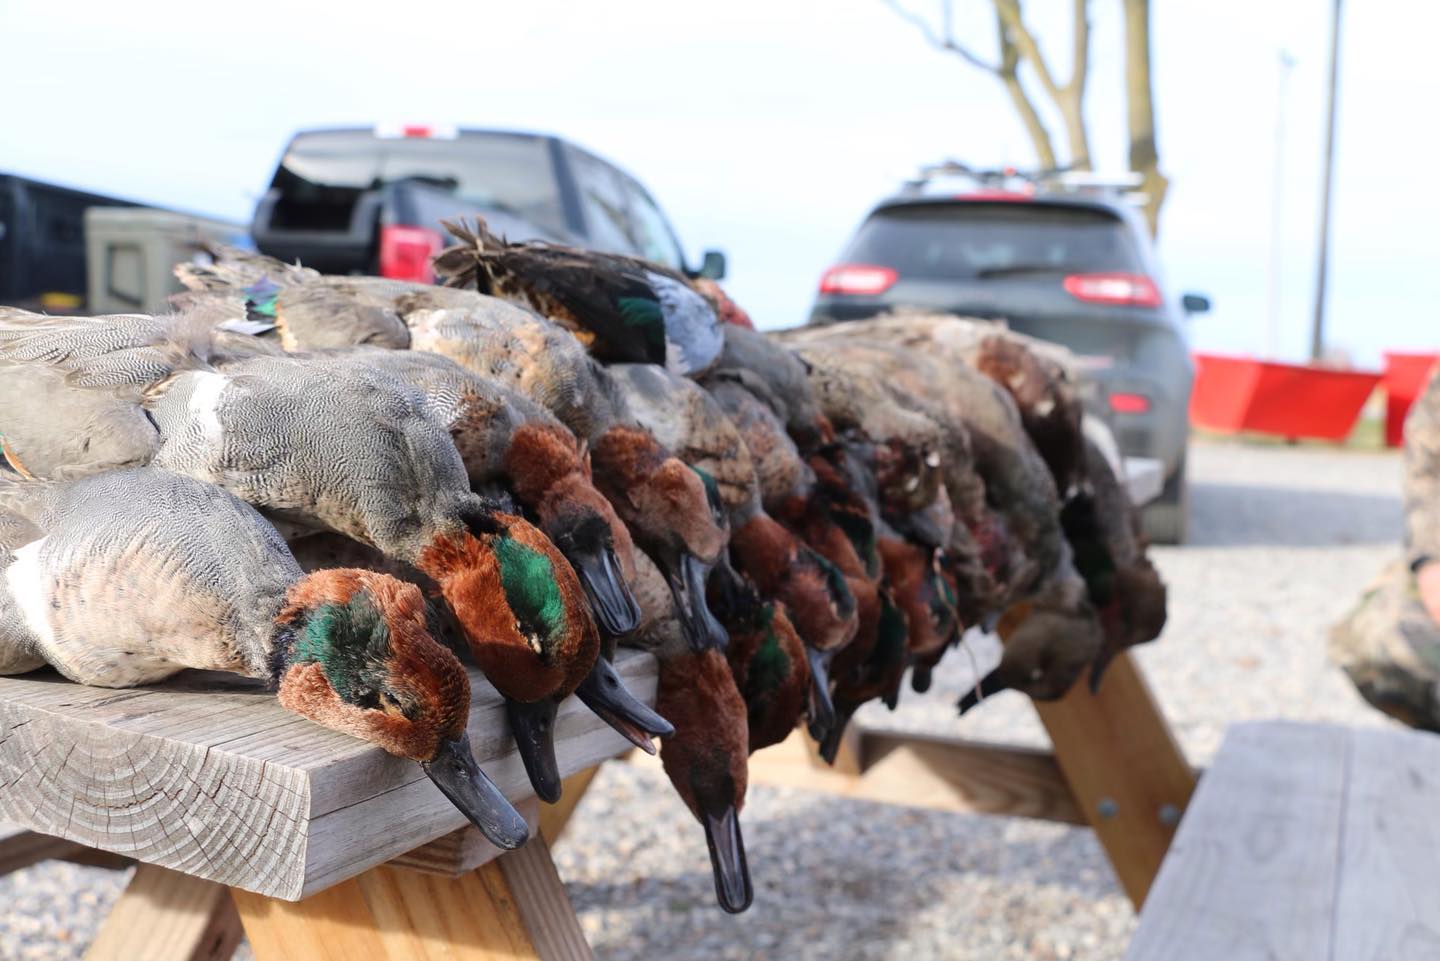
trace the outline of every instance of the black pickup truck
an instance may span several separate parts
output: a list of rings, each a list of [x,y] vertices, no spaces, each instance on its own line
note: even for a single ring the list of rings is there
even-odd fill
[[[138,206],[132,202],[63,187],[15,175],[0,173],[0,304],[53,309],[77,308],[86,296],[87,270],[84,211],[93,206]]]
[[[540,239],[643,257],[691,274],[719,279],[726,269],[723,253],[708,250],[699,269],[690,269],[671,225],[642,185],[630,175],[572,143],[553,136],[509,131],[420,127],[321,129],[297,132],[284,152],[269,188],[256,207],[251,233],[259,251],[330,273],[376,274],[399,279],[431,281],[429,258],[448,241],[441,220],[482,215],[494,232],[512,241]]]

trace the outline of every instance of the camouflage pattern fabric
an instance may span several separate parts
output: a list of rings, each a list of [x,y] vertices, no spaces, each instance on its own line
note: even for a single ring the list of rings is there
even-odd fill
[[[1406,557],[1389,565],[1366,590],[1355,607],[1331,632],[1329,648],[1330,658],[1344,669],[1363,697],[1378,709],[1411,726],[1440,733],[1440,626],[1421,603],[1415,573],[1425,563],[1440,563],[1440,367],[1436,368],[1422,396],[1416,401],[1406,421],[1404,498]]]
[[[1440,561],[1440,365],[1436,365],[1424,392],[1412,407],[1405,424],[1405,512],[1407,553],[1412,567],[1425,557]]]
[[[1343,668],[1363,697],[1378,709],[1417,729],[1440,732],[1440,625],[1431,619],[1418,600],[1414,575],[1405,561],[1395,560],[1367,588],[1356,607],[1330,631],[1329,657]]]

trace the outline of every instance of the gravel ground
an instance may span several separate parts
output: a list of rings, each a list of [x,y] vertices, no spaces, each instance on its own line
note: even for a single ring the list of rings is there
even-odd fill
[[[752,787],[743,820],[757,898],[748,914],[731,918],[715,907],[702,833],[656,770],[628,765],[605,766],[554,854],[591,941],[601,959],[835,959],[841,961],[876,959],[1111,959],[1120,957],[1135,923],[1090,832],[1045,822],[911,810],[774,788]],[[1324,656],[1324,632],[1397,549],[1400,534],[1399,457],[1324,449],[1197,444],[1191,453],[1193,515],[1190,545],[1152,552],[1171,588],[1169,624],[1161,641],[1141,650],[1140,659],[1191,760],[1202,764],[1215,752],[1228,722],[1280,716],[1375,725],[1390,723],[1364,705]],[[0,955],[2,961],[78,958],[127,877],[120,873],[51,862],[0,878]],[[1028,704],[1016,694],[1001,695],[958,720],[951,705],[995,654],[983,641],[946,659],[929,694],[904,698],[897,712],[867,708],[866,724],[1043,745],[1046,740]]]

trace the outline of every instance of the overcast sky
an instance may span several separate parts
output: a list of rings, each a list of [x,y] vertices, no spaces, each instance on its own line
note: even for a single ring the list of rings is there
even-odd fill
[[[313,4],[248,0],[245,4],[0,2],[0,168],[154,203],[246,221],[291,130],[308,126],[416,120],[558,132],[615,161],[646,183],[674,222],[693,260],[703,247],[722,247],[731,257],[730,291],[766,327],[802,322],[819,276],[867,209],[919,163],[953,155],[980,164],[1033,163],[1029,144],[996,80],[926,45],[916,31],[875,0],[729,0],[725,4],[631,0],[625,3],[467,2]],[[1217,310],[1191,322],[1192,342],[1200,349],[1265,353],[1280,48],[1294,55],[1285,116],[1280,356],[1300,357],[1306,349],[1312,302],[1329,8],[1327,1],[1154,0],[1155,79],[1162,164],[1174,183],[1162,226],[1162,251],[1170,290],[1208,292]],[[1368,0],[1346,4],[1333,236],[1330,342],[1371,363],[1382,349],[1435,345],[1440,338],[1433,298],[1440,206],[1433,174],[1440,72],[1433,69],[1440,5]],[[1094,41],[1088,115],[1101,168],[1124,169],[1125,145],[1118,0],[1093,0]],[[1027,18],[1067,72],[1068,2],[1026,0]],[[994,47],[988,0],[956,0],[961,30],[983,54]]]

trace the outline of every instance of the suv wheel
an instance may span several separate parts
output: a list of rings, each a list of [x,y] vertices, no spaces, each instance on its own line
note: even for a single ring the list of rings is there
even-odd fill
[[[1189,493],[1185,456],[1181,460],[1174,473],[1168,478],[1160,495],[1154,500],[1142,507],[1141,520],[1143,531],[1151,543],[1177,545],[1186,540],[1189,516]]]

